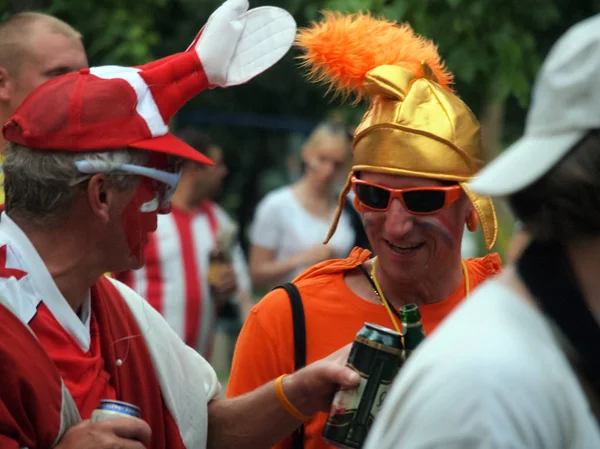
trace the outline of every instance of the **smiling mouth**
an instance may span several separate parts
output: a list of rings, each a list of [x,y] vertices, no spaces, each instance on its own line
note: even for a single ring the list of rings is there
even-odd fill
[[[403,253],[414,251],[415,251],[421,248],[424,244],[424,242],[412,244],[396,245],[386,240],[386,242],[388,245],[394,252]]]

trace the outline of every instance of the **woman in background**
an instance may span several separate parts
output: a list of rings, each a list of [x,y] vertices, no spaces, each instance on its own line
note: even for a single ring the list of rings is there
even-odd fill
[[[302,148],[302,159],[306,168],[305,173],[296,183],[275,190],[266,195],[258,205],[250,235],[251,244],[250,255],[250,273],[255,287],[268,289],[289,281],[306,268],[320,261],[333,258],[343,258],[347,256],[355,243],[355,231],[352,225],[350,212],[344,209],[338,230],[327,246],[322,244],[327,233],[337,205],[337,193],[335,187],[340,179],[347,171],[350,153],[350,139],[346,129],[341,125],[321,124],[311,134]]]

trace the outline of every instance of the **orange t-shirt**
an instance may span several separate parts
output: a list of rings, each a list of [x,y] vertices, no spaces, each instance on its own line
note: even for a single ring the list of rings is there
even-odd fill
[[[306,359],[308,364],[325,357],[352,341],[366,321],[394,329],[389,316],[383,305],[366,301],[352,292],[345,283],[343,274],[370,259],[370,252],[356,247],[347,259],[327,261],[318,264],[301,274],[294,282],[301,294],[305,313],[307,343]],[[285,290],[278,289],[269,293],[252,310],[242,329],[237,341],[226,397],[234,397],[250,391],[284,374],[294,372],[294,350],[291,306]],[[426,334],[430,334],[438,325],[464,298],[465,289],[464,282],[453,294],[443,301],[435,304],[420,306],[422,320]],[[488,277],[499,272],[502,266],[498,254],[490,254],[482,258],[465,260],[471,291]],[[305,449],[327,449],[333,447],[326,444],[321,435],[328,413],[318,413],[305,423]],[[291,437],[277,444],[276,449],[291,449]]]

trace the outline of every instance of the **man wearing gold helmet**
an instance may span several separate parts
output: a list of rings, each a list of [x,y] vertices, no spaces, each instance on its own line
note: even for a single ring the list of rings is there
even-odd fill
[[[408,303],[419,304],[426,334],[433,332],[438,325],[477,285],[500,270],[500,259],[496,253],[477,259],[461,260],[461,242],[464,226],[473,232],[481,224],[487,249],[491,250],[497,234],[497,223],[491,199],[473,194],[465,184],[481,166],[482,147],[479,123],[466,105],[451,90],[452,75],[445,69],[433,44],[419,36],[407,25],[400,25],[363,14],[349,15],[326,13],[323,21],[301,31],[297,40],[312,79],[326,82],[340,94],[369,98],[368,109],[356,131],[353,142],[353,165],[340,199],[338,210],[326,242],[333,234],[347,194],[351,188],[375,256],[357,247],[347,259],[322,262],[306,271],[294,280],[303,302],[306,327],[306,363],[317,359],[350,342],[366,321],[401,331],[398,308]],[[270,292],[253,310],[239,336],[227,396],[237,396],[296,368],[291,306],[285,291],[280,289]],[[320,436],[327,414],[321,413],[305,419],[303,446],[313,449],[329,447]],[[292,443],[289,437],[277,447],[288,448]]]

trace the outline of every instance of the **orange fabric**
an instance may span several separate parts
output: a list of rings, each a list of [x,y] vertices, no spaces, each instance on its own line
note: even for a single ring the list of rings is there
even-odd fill
[[[370,257],[369,251],[355,248],[347,259],[326,261],[316,265],[302,273],[294,282],[301,293],[305,312],[307,339],[307,364],[319,360],[352,341],[365,321],[392,328],[392,324],[385,308],[381,305],[366,301],[353,293],[344,283],[344,273],[367,261]],[[227,397],[234,397],[250,391],[283,374],[292,372],[294,368],[293,333],[290,302],[284,290],[279,289],[271,292],[253,308],[238,338],[227,393]],[[465,289],[464,282],[450,297],[439,303],[420,307],[426,333],[431,334],[439,324],[464,298]],[[498,254],[490,254],[483,258],[465,260],[469,275],[471,292],[488,277],[499,272],[502,266]],[[327,413],[320,413],[305,423],[305,449],[322,449],[331,448],[322,440],[321,433],[327,417]],[[287,438],[274,448],[291,449],[291,439]]]

